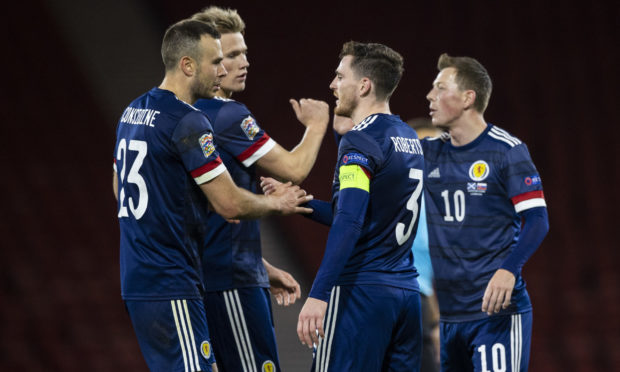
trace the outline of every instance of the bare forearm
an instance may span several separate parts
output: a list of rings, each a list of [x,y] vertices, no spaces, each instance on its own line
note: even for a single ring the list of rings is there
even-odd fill
[[[311,128],[307,128],[301,141],[296,147],[291,150],[290,155],[290,160],[289,168],[293,174],[290,180],[297,185],[304,181],[310,172],[316,161],[318,154],[325,133],[326,132]]]
[[[295,184],[300,184],[307,177],[315,162],[324,136],[324,131],[312,127],[308,127],[299,143],[293,150],[289,151],[277,145],[267,154],[257,161],[257,165],[272,176],[282,181],[290,181]]]
[[[255,219],[274,214],[278,212],[278,207],[274,201],[274,200],[263,195],[254,194],[242,188],[237,188],[238,195],[236,198],[236,214],[231,218],[240,219]]]

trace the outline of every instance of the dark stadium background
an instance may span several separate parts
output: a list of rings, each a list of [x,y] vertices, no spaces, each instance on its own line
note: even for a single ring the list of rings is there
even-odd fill
[[[120,297],[118,265],[118,230],[111,184],[114,126],[125,104],[161,81],[164,72],[158,55],[161,36],[168,25],[210,4],[237,8],[246,22],[251,64],[247,91],[235,97],[247,104],[263,126],[277,141],[290,150],[303,133],[287,102],[289,97],[315,97],[334,104],[329,87],[342,43],[351,39],[385,43],[404,55],[406,72],[391,102],[392,111],[405,119],[428,114],[425,96],[436,73],[436,59],[440,53],[475,56],[489,69],[495,87],[486,117],[526,142],[542,177],[550,214],[551,231],[538,251],[527,264],[524,273],[535,309],[530,371],[607,371],[620,369],[620,292],[618,224],[620,162],[616,143],[620,135],[618,116],[619,14],[618,2],[592,1],[569,7],[565,2],[534,1],[504,2],[499,1],[355,2],[314,0],[308,2],[250,1],[109,1],[10,1],[11,10],[3,9],[3,81],[0,146],[2,163],[0,244],[0,369],[4,371],[146,371]],[[291,257],[306,292],[322,256],[327,230],[299,217],[269,219],[284,256]],[[328,132],[315,167],[303,186],[319,198],[328,199],[336,148]],[[275,324],[294,337],[294,323],[283,326]],[[288,355],[280,355],[286,367]]]

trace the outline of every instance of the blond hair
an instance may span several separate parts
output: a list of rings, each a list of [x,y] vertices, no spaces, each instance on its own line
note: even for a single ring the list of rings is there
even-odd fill
[[[211,6],[205,8],[201,11],[192,15],[191,19],[214,24],[216,28],[221,34],[230,33],[236,33],[238,32],[243,34],[245,30],[245,24],[244,22],[235,9],[226,8],[222,8],[215,6]]]

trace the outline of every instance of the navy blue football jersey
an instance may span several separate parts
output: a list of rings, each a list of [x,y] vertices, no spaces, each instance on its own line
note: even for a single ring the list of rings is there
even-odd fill
[[[122,297],[127,300],[162,300],[179,298],[190,299],[202,299],[199,250],[204,240],[202,229],[207,208],[207,199],[198,185],[215,178],[226,170],[215,148],[212,128],[205,114],[179,99],[170,91],[154,88],[129,104],[118,123],[114,156],[118,182],[118,213],[120,229],[120,264]]]
[[[259,220],[243,220],[238,224],[230,224],[215,212],[209,212],[205,221],[206,235],[202,257],[205,286],[208,291],[214,291],[248,287],[269,287],[269,281],[262,260]],[[211,99],[201,99],[194,105],[205,112],[210,119],[216,134],[216,147],[236,185],[257,194],[257,184],[254,163],[274,147],[275,143],[260,126],[245,105],[234,100],[217,98]]]
[[[447,134],[435,139],[422,140],[426,162],[425,185],[425,197],[429,234],[430,252],[442,321],[469,321],[488,317],[481,310],[483,296],[488,282],[510,253],[517,241],[521,222],[518,213],[530,208],[546,206],[540,176],[532,161],[526,145],[503,129],[489,124],[486,130],[474,141],[464,146],[456,147],[451,144]],[[532,308],[523,278],[518,274],[511,300],[512,304],[499,314],[522,312]]]
[[[369,189],[369,201],[360,236],[343,270],[336,281],[336,285],[369,284],[388,285],[396,287],[418,290],[417,276],[411,246],[416,234],[419,217],[420,202],[423,189],[423,177],[424,163],[422,149],[416,133],[396,115],[375,114],[366,118],[343,136],[339,144],[338,157],[332,192],[332,205],[336,207],[339,196],[341,183],[340,170],[347,165],[359,165],[370,178]],[[332,289],[322,282],[322,277],[317,275],[312,291],[316,293],[323,293]]]

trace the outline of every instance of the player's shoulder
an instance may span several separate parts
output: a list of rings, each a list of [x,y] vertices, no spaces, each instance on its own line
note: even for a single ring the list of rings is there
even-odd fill
[[[489,128],[485,135],[485,139],[490,143],[495,144],[499,148],[508,151],[514,148],[524,144],[521,140],[504,129],[492,124],[489,124]]]
[[[215,96],[217,97],[200,99],[193,105],[202,110],[220,110],[224,108],[231,109],[246,107],[242,103],[232,99],[224,98]]]
[[[347,133],[363,133],[378,140],[380,140],[390,133],[401,132],[405,132],[409,131],[413,135],[415,132],[408,125],[401,120],[399,116],[391,114],[371,114],[353,127],[352,130]]]
[[[451,138],[449,132],[442,132],[439,136],[435,137],[426,137],[420,140],[423,147],[423,149],[436,149],[440,148],[445,145],[450,143]]]
[[[155,87],[146,94],[146,99],[149,105],[153,105],[166,114],[171,119],[174,121],[179,120],[188,115],[194,115],[203,116],[204,114],[198,109],[192,105],[178,98],[173,92]]]

